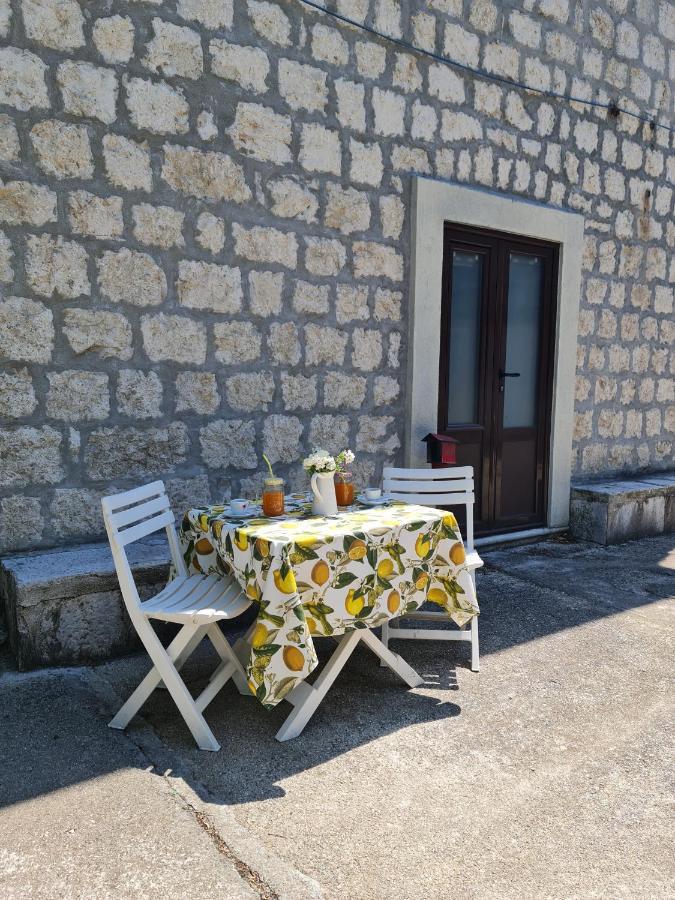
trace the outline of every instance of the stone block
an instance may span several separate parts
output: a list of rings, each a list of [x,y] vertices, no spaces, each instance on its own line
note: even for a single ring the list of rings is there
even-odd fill
[[[223,220],[209,213],[205,212],[201,213],[196,223],[195,238],[198,244],[205,250],[209,251],[214,254],[218,253],[223,249],[225,242],[225,225]]]
[[[108,481],[117,478],[151,478],[174,470],[177,465],[183,463],[189,448],[189,440],[186,426],[181,422],[176,422],[162,428],[104,427],[92,431],[85,445],[84,458],[87,476],[94,480]]]
[[[176,411],[190,411],[203,415],[211,415],[217,410],[220,404],[220,399],[216,381],[216,377],[213,373],[188,371],[178,373],[176,380]]]
[[[229,130],[229,134],[236,149],[257,159],[281,164],[291,161],[290,145],[292,136],[290,118],[279,114],[261,104],[245,103],[238,103],[234,121]]]
[[[92,36],[95,47],[106,63],[113,64],[120,64],[128,62],[133,54],[135,33],[132,22],[129,18],[117,15],[96,19],[92,31]]]
[[[354,273],[357,278],[378,277],[386,278],[392,281],[401,281],[403,276],[403,262],[400,253],[393,247],[371,242],[355,242],[353,246],[354,258]]]
[[[267,89],[267,77],[269,73],[269,63],[267,55],[263,50],[257,47],[242,46],[230,43],[224,40],[218,39],[211,41],[209,47],[212,62],[211,67],[214,74],[223,79],[236,82],[244,89],[256,93],[264,93]]]
[[[139,242],[167,249],[171,247],[182,247],[184,243],[182,231],[184,217],[184,213],[167,206],[155,206],[148,204],[141,204],[133,207],[132,214],[134,225],[134,236]]]
[[[255,427],[253,422],[234,419],[212,421],[200,429],[199,435],[202,457],[207,467],[215,469],[222,469],[230,467],[234,469],[257,469],[258,461],[255,445]]]
[[[304,326],[305,340],[306,347],[305,352],[305,361],[307,366],[330,364],[340,366],[344,364],[345,353],[348,335],[343,331],[327,326],[309,324]]]
[[[255,315],[267,318],[272,315],[279,315],[282,307],[283,273],[279,273],[263,271],[251,271],[248,278],[249,283],[250,303],[251,312]]]
[[[128,361],[132,355],[132,330],[129,322],[123,315],[102,310],[71,308],[64,310],[63,317],[64,322],[63,331],[69,342],[72,350],[78,356],[85,353],[97,353],[102,359],[115,358]]]
[[[149,192],[152,187],[152,175],[150,155],[146,144],[140,144],[119,135],[111,134],[105,134],[102,141],[105,166],[108,179],[113,185],[130,190],[140,189]]]
[[[122,213],[122,199],[118,197],[101,197],[86,191],[77,191],[70,194],[68,200],[69,219],[72,230],[76,233],[102,239],[111,239],[121,236],[124,228]]]
[[[129,652],[138,647],[138,640],[124,608],[111,555],[107,544],[98,544],[4,559],[0,569],[0,589],[9,629],[10,645],[20,672],[43,666],[82,664]],[[149,540],[129,547],[127,553],[142,600],[160,591],[168,577],[169,550],[163,540]]]
[[[301,350],[297,327],[294,322],[276,322],[271,325],[267,343],[273,362],[280,365],[294,366],[298,364],[301,358]]]
[[[124,84],[126,95],[126,105],[132,122],[138,129],[144,129],[159,134],[182,134],[189,130],[189,105],[181,89],[173,88],[165,82],[156,83],[148,79],[129,77],[125,77]]]
[[[329,408],[341,408],[360,409],[365,401],[367,383],[365,377],[337,372],[328,372],[325,377],[324,384],[324,405]]]
[[[305,266],[308,272],[316,275],[331,276],[337,275],[344,267],[346,262],[346,250],[343,244],[338,240],[313,237],[305,237]]]
[[[284,47],[290,45],[291,24],[289,19],[276,3],[271,3],[264,0],[248,0],[247,5],[248,14],[255,31],[264,39]]]
[[[257,226],[247,229],[236,222],[233,226],[233,234],[235,242],[235,252],[245,259],[255,262],[277,263],[292,269],[296,268],[298,247],[296,235],[273,228]]]
[[[344,189],[336,185],[329,185],[327,191],[326,211],[324,217],[324,221],[327,226],[339,230],[344,234],[367,230],[370,224],[371,212],[368,194],[351,188]]]
[[[326,73],[318,68],[283,58],[279,60],[279,92],[291,109],[323,112],[328,98],[328,91],[326,83]]]
[[[162,314],[148,315],[141,317],[141,330],[145,353],[151,361],[171,360],[175,362],[194,365],[201,365],[205,362],[207,343],[205,326],[202,322],[182,316]]]
[[[67,124],[56,120],[45,120],[35,125],[30,132],[31,142],[38,158],[38,164],[43,171],[57,178],[91,178],[94,170],[89,137],[86,127]]]
[[[300,439],[303,431],[303,425],[296,416],[272,415],[266,418],[263,428],[263,449],[271,463],[289,463],[294,462],[300,458],[302,452],[300,443]]]
[[[21,548],[39,543],[42,538],[44,522],[39,498],[26,496],[24,493],[6,497],[0,499],[0,554],[4,554]],[[3,621],[3,599],[1,562],[0,565],[0,622],[9,621],[9,615]]]
[[[112,124],[117,118],[116,107],[118,92],[117,76],[113,70],[108,69],[83,62],[65,61],[58,66],[56,78],[60,88],[65,111],[73,115],[97,119],[106,124]]]
[[[257,410],[267,410],[274,397],[275,387],[273,376],[268,372],[237,373],[226,379],[225,386],[227,402],[231,408],[240,411],[249,412]]]
[[[198,79],[203,71],[203,56],[200,35],[188,27],[179,26],[156,17],[152,22],[154,35],[148,43],[144,62],[147,67],[154,72],[168,77],[177,76],[190,79]]]
[[[61,449],[62,438],[60,433],[49,426],[36,427],[23,426],[11,429],[6,428],[0,432],[0,488],[22,487],[29,485],[57,483],[63,479],[64,473],[62,466]]]
[[[37,401],[31,376],[27,368],[21,369],[7,369],[0,372],[0,419],[22,418],[31,415],[37,405]]]
[[[233,0],[178,0],[177,7],[177,14],[185,20],[195,21],[210,29],[231,28],[233,21]]]
[[[152,371],[144,372],[131,369],[123,369],[119,371],[116,396],[118,409],[122,415],[137,419],[151,418],[160,416],[162,412],[161,408],[163,393],[162,383],[157,373]]]
[[[14,256],[12,245],[8,237],[4,233],[0,231],[0,282],[7,283],[13,282],[14,274],[13,266],[12,264]]]
[[[292,375],[282,371],[281,380],[282,395],[285,410],[289,411],[298,410],[310,410],[315,408],[317,404],[317,376],[307,377],[303,375]]]
[[[179,263],[176,287],[179,303],[184,307],[201,310],[211,310],[219,313],[232,314],[240,311],[242,302],[241,274],[239,268],[196,261],[184,261]]]
[[[3,184],[0,179],[0,222],[9,225],[30,225],[40,227],[47,223],[56,221],[56,194],[44,186],[36,185],[22,181],[7,181]]]
[[[570,529],[575,538],[603,544],[613,544],[675,530],[673,514],[675,499],[675,475],[668,473],[640,477],[627,481],[617,480],[601,482],[576,483],[572,487],[570,509]]]
[[[10,360],[40,363],[46,363],[51,360],[54,338],[53,314],[46,306],[39,302],[20,297],[9,297],[5,300],[0,299],[0,356]]]
[[[262,337],[258,329],[250,322],[231,321],[215,323],[213,327],[215,350],[215,356],[218,361],[230,365],[236,365],[257,360],[260,356]]]
[[[28,39],[53,49],[65,51],[72,50],[84,44],[83,24],[84,20],[80,4],[73,0],[22,0],[21,7],[25,32]]]
[[[31,52],[11,47],[0,48],[0,104],[5,104],[21,111],[27,111],[34,108],[50,108],[50,103],[45,80],[46,64]]]
[[[73,299],[90,293],[90,285],[87,272],[88,255],[85,248],[80,243],[65,241],[61,236],[54,238],[47,234],[39,236],[28,236],[26,240],[26,252],[25,265],[27,281],[33,291],[44,296],[51,296],[55,293],[62,297]]]
[[[123,302],[142,307],[160,305],[165,298],[167,291],[166,278],[163,271],[149,255],[125,247],[118,251],[105,251],[98,261],[98,281],[101,292],[105,298],[113,302]]]
[[[339,132],[327,128],[317,123],[305,123],[302,127],[299,159],[300,165],[308,171],[326,173],[339,176],[341,172],[342,158]]]
[[[14,122],[8,115],[0,115],[0,161],[5,162],[13,162],[20,160],[20,145],[18,132]]]
[[[194,148],[166,144],[164,148],[164,163],[162,169],[162,178],[175,190],[196,197],[212,200],[225,200],[243,204],[251,198],[251,192],[246,183],[243,169],[228,156],[220,153],[200,151]]]
[[[106,419],[109,414],[109,399],[108,374],[75,370],[65,370],[46,374],[49,384],[46,400],[46,412],[49,417],[68,422]]]
[[[275,215],[285,218],[294,218],[309,222],[315,221],[318,207],[318,202],[314,193],[297,181],[290,178],[283,178],[267,184],[272,201],[271,212]]]

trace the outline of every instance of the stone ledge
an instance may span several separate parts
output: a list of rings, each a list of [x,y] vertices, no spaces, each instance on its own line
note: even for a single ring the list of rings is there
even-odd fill
[[[20,671],[51,665],[63,665],[98,661],[136,649],[140,644],[124,607],[109,546],[103,543],[27,553],[0,561],[0,600],[4,607],[11,649]],[[167,542],[155,539],[138,543],[128,548],[128,556],[141,598],[149,597],[162,588],[168,576],[169,556]]]
[[[663,472],[622,480],[618,479],[599,482],[573,483],[571,493],[570,516],[570,531],[577,540],[587,540],[602,544],[614,544],[633,539],[675,531],[675,472]]]

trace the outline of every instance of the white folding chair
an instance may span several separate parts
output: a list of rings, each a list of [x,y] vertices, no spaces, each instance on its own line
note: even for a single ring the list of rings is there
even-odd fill
[[[244,669],[217,624],[220,620],[235,618],[251,604],[233,577],[188,575],[175,530],[175,521],[163,482],[156,482],[102,499],[103,516],[123,599],[132,622],[153,663],[153,667],[109,724],[111,728],[124,729],[155,689],[163,684],[171,695],[199,747],[204,750],[218,751],[220,746],[201,713],[232,676],[241,694],[250,694]],[[125,550],[127,544],[166,529],[175,576],[159,594],[142,602],[139,596]],[[209,638],[221,660],[206,688],[194,699],[178,673],[204,637]],[[179,624],[183,626],[166,650],[150,624],[152,619]]]
[[[473,467],[452,467],[432,469],[412,469],[385,467],[383,474],[383,490],[393,498],[416,504],[445,507],[452,506],[464,506],[466,510],[466,533],[465,537],[466,562],[475,590],[475,571],[484,564],[474,548],[473,517],[474,493]],[[468,628],[452,629],[398,628],[399,619],[382,625],[382,642],[387,646],[390,638],[416,640],[471,641],[471,670],[479,671],[478,617],[474,615]],[[443,612],[420,610],[409,615],[416,620],[448,623],[448,616]]]

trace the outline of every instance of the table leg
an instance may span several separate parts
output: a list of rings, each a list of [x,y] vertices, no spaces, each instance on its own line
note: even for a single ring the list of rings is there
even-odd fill
[[[290,693],[286,699],[294,705],[294,709],[286,719],[276,735],[276,739],[281,742],[297,737],[302,731],[318,707],[364,634],[369,633],[365,630],[356,630],[344,635],[340,641],[338,647],[328,661],[313,686],[301,681]]]

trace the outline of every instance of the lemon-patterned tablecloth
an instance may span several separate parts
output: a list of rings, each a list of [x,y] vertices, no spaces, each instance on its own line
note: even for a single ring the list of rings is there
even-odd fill
[[[266,707],[275,706],[318,665],[313,636],[338,635],[356,628],[373,628],[394,617],[415,611],[427,600],[443,608],[460,627],[479,612],[472,580],[465,565],[465,551],[454,515],[432,508],[403,504],[394,505],[364,509],[351,508],[333,518],[314,517],[309,507],[282,518],[258,518],[235,522],[228,519],[222,506],[193,508],[185,514],[181,528],[183,552],[189,571],[208,574],[233,572],[245,592],[260,607],[251,640],[251,652],[247,670],[251,690]]]

